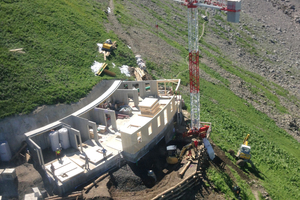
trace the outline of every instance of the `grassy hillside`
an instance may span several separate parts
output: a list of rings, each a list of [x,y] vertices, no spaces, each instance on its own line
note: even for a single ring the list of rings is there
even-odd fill
[[[116,72],[119,78],[125,78],[120,72],[118,68],[112,68],[112,61],[118,66],[125,64],[134,66],[135,62],[134,55],[122,41],[121,42],[113,32],[107,33],[102,23],[108,20],[104,11],[106,8],[99,2],[91,0],[86,1],[80,0],[61,0],[55,1],[37,0],[29,1],[22,0],[18,1],[0,1],[0,18],[1,24],[0,39],[0,118],[14,114],[32,112],[38,105],[76,102],[87,94],[93,86],[103,79],[112,79],[109,76],[95,77],[90,68],[94,61],[103,61],[103,54],[98,54],[96,43],[102,43],[107,39],[117,40],[118,47],[108,59],[110,70]],[[9,49],[23,48],[24,53],[9,52]]]

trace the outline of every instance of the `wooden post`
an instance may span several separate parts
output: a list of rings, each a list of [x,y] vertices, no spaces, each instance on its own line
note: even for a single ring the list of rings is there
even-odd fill
[[[92,183],[85,187],[84,188],[85,191],[89,190],[89,189],[105,178],[110,174],[106,173],[104,174],[98,178]]]
[[[191,161],[188,161],[188,162],[184,167],[179,174],[182,179],[183,175],[191,163]]]

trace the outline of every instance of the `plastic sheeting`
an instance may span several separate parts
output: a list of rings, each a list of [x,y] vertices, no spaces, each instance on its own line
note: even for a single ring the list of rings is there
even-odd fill
[[[94,76],[97,76],[97,73],[103,64],[104,63],[100,63],[96,61],[94,61],[93,65],[91,67],[92,72],[96,75]]]
[[[204,145],[207,150],[207,152],[211,160],[213,160],[215,158],[215,154],[213,149],[209,141],[205,138],[203,140]]]
[[[124,65],[120,67],[119,68],[121,72],[122,73],[126,75],[128,77],[130,77],[130,73],[128,69],[130,67],[126,65]]]
[[[136,55],[135,57],[138,65],[140,69],[145,70],[146,68],[145,62],[142,60],[141,55]]]
[[[100,52],[101,51],[102,51],[103,44],[99,43],[97,43],[99,54]]]

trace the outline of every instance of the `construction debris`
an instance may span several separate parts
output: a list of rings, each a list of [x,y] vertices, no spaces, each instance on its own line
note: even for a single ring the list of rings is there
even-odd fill
[[[139,68],[134,68],[134,74],[136,78],[137,81],[140,81],[145,80],[146,75],[144,71],[145,70],[143,70]]]
[[[135,57],[138,65],[140,69],[145,70],[146,68],[146,64],[145,63],[141,57],[141,55],[136,55]]]
[[[120,67],[119,68],[121,72],[122,73],[126,75],[128,77],[130,77],[130,73],[128,69],[130,67],[126,65],[123,65]]]
[[[113,72],[106,69],[104,68],[107,67],[108,64],[104,63],[100,63],[96,61],[94,61],[94,63],[91,67],[92,70],[95,74],[96,75],[100,76],[102,72],[106,73],[106,74],[114,77],[115,76],[117,75]]]
[[[110,54],[112,50],[117,48],[116,45],[116,41],[112,42],[111,39],[107,39],[104,44],[98,43],[97,44],[99,48],[99,53],[103,53],[104,55],[104,60],[106,60],[106,56],[107,58]]]
[[[8,51],[13,52],[15,52],[25,54],[25,51],[24,53],[23,48],[19,48],[17,49],[12,49]]]

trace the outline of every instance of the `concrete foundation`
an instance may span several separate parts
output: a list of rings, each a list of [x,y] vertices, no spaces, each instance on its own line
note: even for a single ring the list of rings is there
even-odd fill
[[[181,96],[173,94],[172,87],[166,87],[166,84],[175,84],[177,90],[180,84],[180,80],[174,80],[148,81],[149,82],[137,81],[116,81],[107,88],[105,92],[95,100],[85,107],[60,120],[26,133],[27,140],[30,150],[35,153],[33,155],[34,160],[43,168],[50,182],[56,189],[59,194],[63,194],[73,191],[80,185],[95,177],[100,175],[111,169],[120,165],[124,160],[136,163],[141,158],[163,138],[168,142],[173,138],[173,122],[174,116],[181,112]],[[71,147],[67,149],[62,150],[63,157],[59,156],[55,157],[50,147],[49,134],[50,130],[58,130],[63,127],[68,130],[68,137]],[[151,116],[141,115],[141,110],[139,104],[144,105],[150,99],[155,100],[155,112],[151,113]],[[116,118],[122,105],[132,108],[132,113],[126,116]],[[158,89],[159,84],[165,85],[164,92],[161,93]],[[104,128],[100,131],[96,130],[98,126]],[[139,91],[133,88],[139,85]],[[110,106],[113,110],[107,108],[108,103]]]

